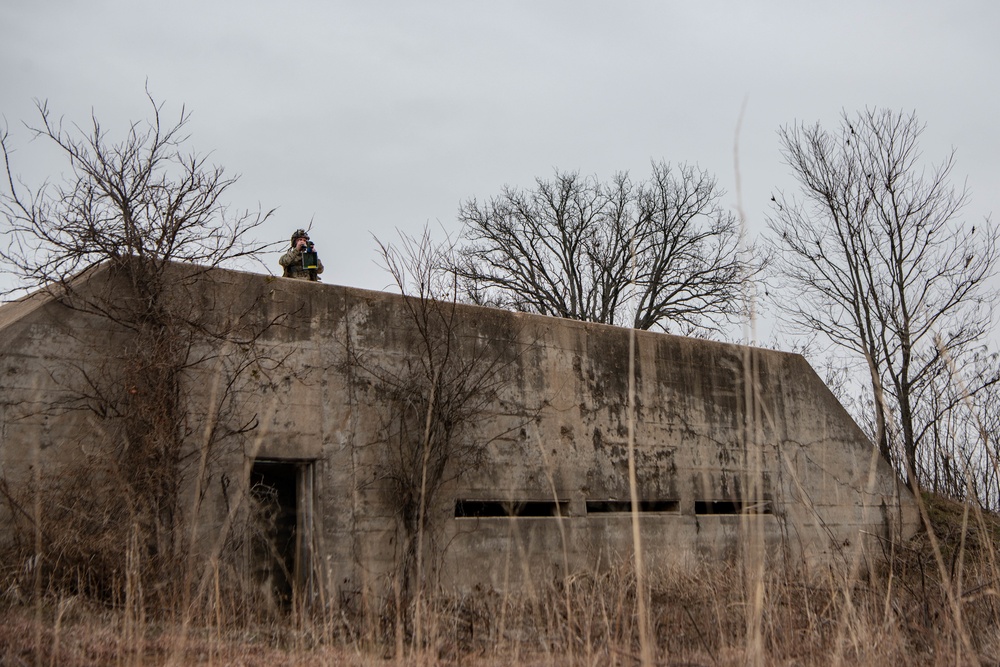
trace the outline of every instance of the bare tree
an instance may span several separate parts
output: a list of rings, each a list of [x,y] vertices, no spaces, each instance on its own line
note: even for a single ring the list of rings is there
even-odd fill
[[[994,512],[1000,502],[1000,487],[997,476],[1000,471],[997,445],[999,420],[995,407],[1000,391],[1000,357],[983,346],[966,355],[959,367],[947,352],[943,371],[931,379],[931,385],[914,409],[919,446],[915,463],[918,477],[923,487],[938,494],[979,504],[984,509]]]
[[[67,159],[71,172],[60,182],[46,182],[33,191],[16,178],[12,167],[9,135],[5,130],[0,136],[8,187],[0,202],[6,223],[0,248],[0,259],[19,280],[19,287],[71,288],[70,279],[99,264],[106,263],[128,275],[136,289],[158,288],[165,262],[181,261],[212,268],[242,258],[251,258],[268,246],[253,241],[251,235],[272,213],[231,212],[221,199],[237,178],[226,176],[222,168],[207,165],[206,158],[183,148],[189,136],[183,133],[191,115],[182,108],[178,120],[171,124],[162,118],[162,106],[149,97],[153,115],[149,122],[131,124],[123,141],[113,143],[95,115],[86,131],[78,125],[66,130],[61,119],[54,118],[46,103],[38,104],[40,125],[27,127],[37,140],[49,141]]]
[[[985,386],[975,393],[963,392],[962,403],[957,409],[968,411],[960,421],[962,427],[951,459],[966,465],[955,467],[964,472],[965,494],[954,494],[959,498],[969,498],[972,494],[983,508],[992,512],[1000,511],[1000,412],[995,408],[1000,402],[1000,355],[993,354],[986,357],[978,357],[965,374],[967,383],[982,382]]]
[[[38,105],[40,125],[29,127],[35,138],[53,146],[68,160],[68,174],[59,181],[46,181],[34,189],[15,178],[10,137],[5,131],[0,137],[8,186],[0,195],[0,215],[3,221],[0,263],[20,279],[19,287],[43,289],[65,306],[97,318],[118,344],[109,350],[108,340],[96,341],[86,364],[76,364],[70,377],[71,401],[51,409],[88,411],[97,430],[89,447],[88,494],[55,482],[46,492],[60,496],[52,504],[64,513],[65,523],[81,526],[80,535],[117,535],[101,541],[110,570],[95,573],[91,547],[67,543],[56,522],[50,540],[61,545],[63,572],[85,572],[80,581],[101,580],[90,592],[117,598],[111,587],[129,544],[142,551],[146,591],[177,592],[177,566],[195,533],[181,530],[187,507],[181,507],[181,490],[193,481],[196,514],[212,463],[226,443],[238,448],[256,425],[255,417],[240,414],[249,374],[269,368],[259,341],[273,321],[259,321],[253,303],[241,310],[208,308],[199,295],[213,268],[255,254],[266,247],[250,237],[270,213],[231,212],[221,199],[236,180],[184,148],[189,115],[184,109],[173,124],[162,119],[162,107],[147,94],[153,111],[149,122],[131,124],[122,140],[114,142],[95,116],[87,128],[62,126],[43,102]],[[208,379],[218,385],[212,396],[191,400],[189,388]],[[67,567],[67,552],[77,553],[79,561]],[[64,576],[53,566],[52,577]]]
[[[855,353],[866,365],[874,399],[876,439],[882,454],[903,467],[911,483],[917,485],[917,452],[928,431],[928,424],[917,424],[917,407],[934,389],[934,379],[942,373],[942,350],[959,359],[981,340],[989,328],[993,298],[985,283],[995,274],[998,234],[988,220],[976,226],[962,224],[959,218],[968,194],[949,185],[954,154],[930,170],[921,167],[918,140],[924,128],[915,116],[884,110],[869,110],[852,117],[845,113],[837,132],[831,133],[818,126],[794,125],[780,130],[783,155],[800,185],[800,197],[776,196],[768,223],[781,288],[773,290],[777,305],[801,331],[819,332],[835,344]],[[894,440],[902,447],[901,458],[893,455]]]
[[[710,175],[693,167],[653,163],[650,179],[634,183],[627,173],[618,174],[608,184],[573,172],[557,172],[552,180],[537,179],[534,189],[526,191],[509,187],[482,204],[473,199],[462,204],[459,217],[466,227],[452,270],[460,277],[463,295],[474,302],[547,315],[648,329],[715,330],[740,311],[740,291],[745,280],[758,273],[759,261],[741,262],[737,220],[718,204],[723,193]]]
[[[404,619],[418,644],[421,640],[421,598],[428,590],[441,553],[436,542],[434,516],[441,513],[440,496],[444,486],[480,469],[486,461],[490,442],[525,424],[523,416],[505,420],[503,392],[523,351],[517,328],[506,314],[495,310],[470,319],[456,300],[457,282],[447,269],[450,245],[433,243],[426,228],[419,238],[401,233],[398,244],[378,242],[381,262],[402,294],[405,313],[404,325],[409,331],[401,355],[368,356],[352,348],[349,363],[361,372],[361,386],[371,386],[383,406],[374,479],[386,493],[386,502],[398,515],[400,532],[397,579],[398,606],[409,610]]]

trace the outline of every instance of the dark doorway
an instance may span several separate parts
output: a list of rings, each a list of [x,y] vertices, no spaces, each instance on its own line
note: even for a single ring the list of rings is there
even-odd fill
[[[311,461],[258,460],[253,463],[250,480],[251,520],[253,528],[252,553],[253,576],[258,585],[271,593],[277,606],[286,610],[301,605],[312,590],[313,521],[314,465]]]

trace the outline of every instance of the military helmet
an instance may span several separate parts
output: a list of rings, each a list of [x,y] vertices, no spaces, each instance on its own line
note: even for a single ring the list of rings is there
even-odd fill
[[[294,231],[291,237],[291,245],[295,245],[296,239],[301,238],[309,239],[309,236],[306,230],[300,228]]]

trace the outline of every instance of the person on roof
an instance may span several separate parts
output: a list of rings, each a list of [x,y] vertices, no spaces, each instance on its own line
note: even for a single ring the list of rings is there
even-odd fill
[[[279,259],[279,263],[283,268],[283,277],[305,280],[318,281],[318,275],[322,273],[324,268],[306,231],[298,228],[291,236],[291,247]]]

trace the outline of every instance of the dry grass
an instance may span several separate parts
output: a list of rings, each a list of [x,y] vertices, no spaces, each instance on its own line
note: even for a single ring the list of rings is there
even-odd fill
[[[47,595],[37,604],[7,598],[0,619],[0,665],[308,665],[447,664],[479,666],[522,664],[555,665],[631,665],[640,663],[641,651],[635,578],[629,565],[596,575],[577,575],[528,598],[481,590],[475,596],[430,598],[420,610],[426,640],[420,648],[395,636],[388,607],[380,615],[353,616],[342,609],[297,620],[290,616],[258,621],[230,606],[199,618],[183,633],[177,620],[94,603],[79,596]],[[926,530],[855,579],[833,569],[807,573],[770,565],[764,570],[764,598],[757,603],[743,563],[707,565],[693,570],[647,572],[650,643],[656,665],[745,665],[759,659],[773,665],[922,665],[995,664],[1000,661],[1000,624],[995,559],[1000,539],[1000,519],[942,499],[924,496],[935,539]],[[748,632],[750,614],[760,615],[761,656]]]

